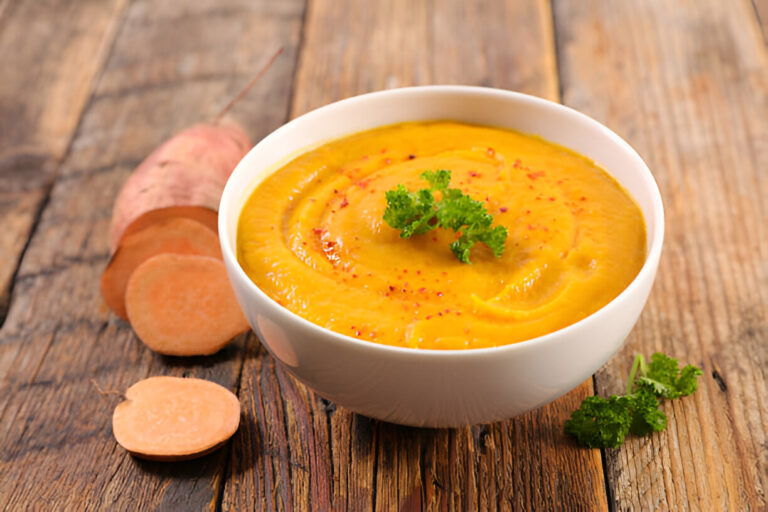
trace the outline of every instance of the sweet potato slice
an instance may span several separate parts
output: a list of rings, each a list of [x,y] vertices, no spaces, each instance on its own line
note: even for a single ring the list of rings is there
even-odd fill
[[[174,218],[187,218],[201,223],[216,233],[218,232],[218,215],[216,211],[210,208],[199,206],[171,206],[148,211],[137,218],[122,232],[121,238],[124,238],[132,234],[142,230],[151,225]],[[119,244],[119,240],[110,241],[110,250],[112,255],[117,249]]]
[[[114,436],[119,444],[134,456],[145,459],[164,461],[186,460],[202,456],[222,446],[238,429],[240,418],[240,404],[238,398],[229,390],[216,383],[200,379],[159,376],[142,380],[131,386],[125,393],[126,400],[118,405],[113,414],[112,423]]]
[[[220,246],[216,232],[196,221],[185,218],[170,218],[163,221],[159,221],[125,237],[102,274],[101,285],[102,294],[108,306],[119,316],[124,319],[128,319],[125,307],[125,294],[129,278],[138,266],[151,257],[163,253],[194,254],[221,258]]]
[[[220,260],[206,256],[171,254],[161,254],[148,259],[135,270],[128,283],[125,300],[129,320],[136,334],[150,349],[165,355],[188,356],[213,354],[222,348],[236,335],[248,329],[248,324],[240,309],[226,274],[225,266]]]

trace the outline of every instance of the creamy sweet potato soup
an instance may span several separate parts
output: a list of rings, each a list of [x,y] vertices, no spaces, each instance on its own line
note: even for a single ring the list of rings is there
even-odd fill
[[[237,233],[237,257],[249,277],[276,302],[312,322],[337,332],[371,342],[424,349],[468,349],[509,344],[552,332],[590,315],[617,296],[636,276],[645,260],[646,234],[642,213],[628,193],[599,166],[579,154],[536,137],[509,130],[444,121],[395,124],[345,137],[304,153],[279,169],[258,186],[242,210]],[[385,192],[401,184],[411,191],[425,187],[424,170],[451,170],[451,185],[483,203],[496,224],[508,229],[503,255],[497,258],[483,243],[471,248],[471,264],[461,263],[448,247],[458,236],[451,230],[437,229],[406,239],[381,219],[386,206]]]

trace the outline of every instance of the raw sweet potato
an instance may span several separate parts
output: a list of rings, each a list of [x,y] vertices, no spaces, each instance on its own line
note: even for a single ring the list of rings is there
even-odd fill
[[[223,347],[236,335],[248,329],[248,324],[241,311],[227,277],[224,265],[220,260],[205,256],[183,254],[161,254],[148,259],[135,270],[129,280],[125,296],[125,303],[129,321],[138,337],[151,349],[161,354],[181,356],[206,355],[215,353]]]
[[[142,380],[131,386],[125,393],[126,400],[118,405],[113,413],[112,424],[115,438],[120,445],[135,456],[140,458],[164,461],[184,460],[202,456],[222,446],[238,429],[240,418],[240,402],[232,392],[218,384],[201,379],[160,376]]]
[[[169,253],[202,255],[221,259],[220,246],[216,232],[200,222],[182,217],[171,218],[152,223],[145,228],[126,235],[103,273],[101,281],[101,292],[108,306],[119,316],[124,319],[128,318],[125,306],[125,294],[128,282],[135,269],[148,259],[159,254]]]
[[[216,211],[212,209],[200,206],[169,206],[171,207],[160,208],[148,211],[137,218],[123,231],[121,238],[125,238],[131,234],[138,232],[153,224],[165,221],[174,218],[187,218],[201,223],[216,233],[218,232],[218,215]],[[117,250],[117,245],[109,247],[112,254]]]
[[[110,247],[114,249],[118,244],[126,228],[136,219],[147,212],[160,208],[179,206],[200,206],[216,211],[226,181],[236,165],[250,148],[250,142],[245,131],[232,121],[223,121],[216,123],[196,124],[182,131],[161,145],[146,158],[129,177],[116,199],[109,234]]]

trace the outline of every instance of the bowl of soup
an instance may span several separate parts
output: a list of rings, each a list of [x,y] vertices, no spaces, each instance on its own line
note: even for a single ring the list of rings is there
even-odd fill
[[[294,376],[322,396],[352,411],[386,421],[414,426],[449,427],[508,419],[558,398],[590,376],[618,350],[636,322],[648,296],[661,253],[664,221],[660,194],[649,168],[629,145],[605,126],[567,107],[535,97],[503,90],[461,86],[429,86],[388,90],[342,100],[294,119],[258,143],[237,166],[224,189],[219,214],[219,234],[228,274],[244,314],[268,351]],[[488,244],[474,219],[450,229],[433,218],[408,238],[384,217],[390,205],[386,193],[399,189],[414,199],[431,187],[428,177],[447,170],[449,185],[431,189],[432,211],[459,207],[445,206],[450,195],[463,196],[507,237]],[[469,246],[462,262],[455,248],[477,232]]]

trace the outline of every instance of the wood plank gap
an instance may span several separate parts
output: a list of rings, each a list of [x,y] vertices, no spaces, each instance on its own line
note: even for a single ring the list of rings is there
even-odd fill
[[[557,97],[558,102],[563,103],[564,97],[564,85],[561,77],[563,72],[562,68],[564,51],[563,53],[562,42],[557,29],[561,21],[559,21],[552,3],[553,0],[549,0],[545,2],[551,22],[549,36],[552,38],[554,50],[554,62],[555,68],[553,74],[556,85]],[[608,473],[607,454],[607,448],[600,448],[600,460],[601,472],[605,489],[606,506],[609,512],[613,512],[616,508],[613,499],[613,490],[611,487]],[[598,395],[597,377],[596,373],[592,375],[591,381],[592,387],[591,391],[593,395]]]
[[[310,4],[315,0],[305,0],[300,23],[301,27],[299,34],[299,39],[297,45],[295,62],[289,86],[290,89],[288,97],[289,98],[286,117],[286,122],[296,116],[294,111],[296,94],[297,89],[296,87],[297,77],[302,65],[304,57],[306,40],[307,20]]]
[[[756,16],[756,20],[761,29],[763,36],[764,40],[768,45],[768,0],[752,0],[752,5],[754,9]]]
[[[5,290],[0,290],[0,330],[1,332],[8,315],[13,299],[13,294],[24,256],[29,248],[32,239],[39,225],[43,213],[49,202],[51,193],[59,165],[57,164],[56,169],[43,188],[43,196],[35,211],[30,229],[23,247],[14,263],[14,268],[11,277]],[[74,137],[70,138],[70,144]]]
[[[372,469],[372,476],[371,499],[372,506],[371,510],[374,512],[376,511],[378,493],[378,474],[379,450],[381,442],[380,429],[381,425],[377,420],[374,434],[375,438],[373,454],[374,457]]]
[[[14,269],[6,290],[0,290],[0,331],[2,330],[13,300],[13,293],[22,261],[39,226],[42,215],[49,203],[52,190],[62,164],[71,153],[72,145],[78,134],[84,117],[95,94],[96,86],[103,74],[106,62],[113,49],[118,35],[124,23],[128,4],[133,0],[127,0],[121,7],[110,30],[105,37],[110,41],[101,47],[104,49],[97,57],[98,64],[97,71],[90,83],[90,89],[79,115],[75,128],[70,135],[64,152],[56,162],[54,170],[48,178],[43,188],[43,196],[34,214],[32,223],[23,247],[14,265]],[[0,21],[8,3],[0,4]]]
[[[216,512],[222,511],[224,493],[229,476],[232,464],[232,442],[231,438],[227,445],[220,478],[217,484],[212,509]],[[241,352],[242,355],[235,383],[234,394],[240,399],[240,394],[243,370],[245,366],[245,361],[248,353],[249,345],[254,335],[250,331],[245,337]],[[242,411],[241,413],[241,423],[242,421]]]

